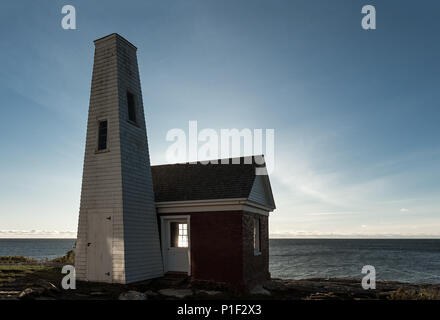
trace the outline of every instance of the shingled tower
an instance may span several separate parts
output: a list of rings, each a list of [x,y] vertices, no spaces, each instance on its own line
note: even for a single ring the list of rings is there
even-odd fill
[[[118,34],[112,34],[95,41],[95,51],[88,120],[78,231],[75,262],[76,274],[79,280],[120,283],[127,283],[162,276],[163,270],[153,189],[142,97],[136,53],[137,48]]]

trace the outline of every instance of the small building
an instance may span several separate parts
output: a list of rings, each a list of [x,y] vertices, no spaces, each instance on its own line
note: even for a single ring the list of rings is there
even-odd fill
[[[151,166],[150,162],[144,110],[137,59],[137,48],[118,34],[112,34],[94,41],[95,50],[88,119],[77,239],[75,251],[75,267],[78,280],[114,283],[128,283],[160,277],[169,272],[179,272],[190,275],[193,279],[210,280],[230,283],[237,287],[249,287],[269,277],[268,258],[268,216],[275,207],[268,175],[261,175],[263,159],[240,158],[238,163],[200,164],[182,164]]]
[[[184,272],[196,279],[230,283],[238,287],[250,287],[269,278],[269,250],[268,227],[269,212],[275,210],[275,206],[268,175],[256,175],[257,164],[251,159],[240,158],[237,165],[230,158],[229,164],[221,164],[225,162],[218,160],[218,164],[180,164],[152,166],[152,173],[157,213],[159,217],[162,254],[165,272]]]

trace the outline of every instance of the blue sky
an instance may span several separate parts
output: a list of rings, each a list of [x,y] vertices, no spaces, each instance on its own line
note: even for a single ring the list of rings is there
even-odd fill
[[[275,128],[275,171],[270,177],[278,209],[271,217],[271,236],[298,237],[357,236],[440,236],[440,117],[439,100],[440,52],[438,14],[440,7],[438,1],[305,0],[247,1],[73,1],[3,1],[0,5],[0,62],[0,93],[1,97],[0,132],[0,237],[27,236],[74,236],[76,232],[93,57],[93,40],[117,31],[137,46],[152,164],[164,163],[166,150],[171,143],[165,140],[167,131],[173,128],[187,129],[189,120],[197,120],[200,128]],[[376,5],[378,30],[366,31],[361,28],[361,7],[367,4]],[[77,12],[77,30],[61,29],[61,7],[66,4],[74,5]]]

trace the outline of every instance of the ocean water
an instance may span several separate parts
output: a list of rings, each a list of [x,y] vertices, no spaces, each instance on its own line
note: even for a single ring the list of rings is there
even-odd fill
[[[411,239],[386,240],[372,239],[270,239],[270,270],[272,277],[299,279],[319,277],[327,278],[332,277],[353,277],[360,278],[364,276],[361,272],[363,266],[370,265],[375,267],[377,280],[391,280],[403,282],[422,283],[433,283],[440,284],[440,239],[427,240]]]
[[[361,269],[365,265],[371,265],[375,267],[377,280],[389,280],[418,283],[433,283],[440,284],[440,239],[432,240],[404,240],[340,239],[270,239],[270,270],[272,277],[282,278],[301,279],[319,277],[323,278],[334,277],[362,277]],[[21,255],[39,259],[50,259],[61,256],[73,248],[76,239],[0,239],[0,256]]]
[[[73,249],[76,239],[0,239],[0,256],[24,256],[40,260],[44,260],[46,258],[51,259],[65,255],[68,251]]]

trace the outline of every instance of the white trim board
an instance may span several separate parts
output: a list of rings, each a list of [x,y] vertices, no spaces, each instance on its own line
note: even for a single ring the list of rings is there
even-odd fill
[[[203,212],[226,211],[243,211],[255,213],[267,216],[274,209],[244,198],[236,198],[234,199],[225,199],[203,200],[186,201],[164,202],[156,202],[157,214],[172,213],[180,213]]]

